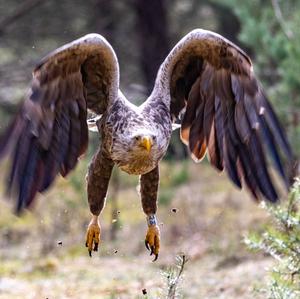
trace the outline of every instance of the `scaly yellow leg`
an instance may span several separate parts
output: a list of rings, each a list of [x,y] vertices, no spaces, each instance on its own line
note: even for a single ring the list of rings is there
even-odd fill
[[[86,236],[86,247],[88,247],[89,256],[91,257],[92,255],[92,250],[94,251],[98,251],[98,246],[100,242],[100,232],[101,230],[99,220],[99,216],[93,215],[92,219],[88,226]],[[93,249],[93,245],[94,243],[94,247]]]
[[[157,260],[159,252],[160,246],[160,231],[158,225],[157,225],[155,216],[148,216],[148,228],[145,240],[145,245],[147,249],[151,251],[150,255],[155,255],[153,262]],[[149,218],[151,218],[154,217],[154,221],[150,220],[150,224],[149,222]]]

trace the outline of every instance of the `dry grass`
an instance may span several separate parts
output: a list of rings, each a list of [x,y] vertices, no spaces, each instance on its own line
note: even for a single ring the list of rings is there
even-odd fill
[[[243,235],[250,229],[258,229],[267,220],[264,212],[245,193],[235,190],[223,175],[219,175],[206,164],[197,165],[193,164],[162,165],[162,193],[169,188],[173,196],[160,205],[158,216],[161,223],[162,245],[160,259],[153,264],[144,247],[143,242],[146,226],[135,186],[138,180],[121,175],[122,189],[118,196],[119,208],[117,241],[112,242],[109,237],[111,222],[110,206],[109,201],[102,216],[103,240],[99,253],[90,259],[83,244],[86,225],[90,219],[85,197],[84,184],[85,161],[67,181],[60,179],[52,190],[40,198],[32,212],[19,219],[11,214],[9,204],[0,201],[0,298],[117,298],[157,298],[164,284],[161,270],[173,264],[175,255],[182,251],[191,258],[185,269],[181,292],[183,298],[260,298],[260,294],[252,291],[264,283],[265,269],[271,262],[268,258],[248,253],[242,242]],[[143,289],[147,290],[147,297],[142,294]]]

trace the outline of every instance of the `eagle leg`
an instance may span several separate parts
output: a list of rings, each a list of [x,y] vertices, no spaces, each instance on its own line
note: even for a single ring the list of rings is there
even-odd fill
[[[89,256],[91,257],[92,255],[92,250],[94,251],[98,251],[98,246],[100,242],[100,234],[101,230],[99,222],[98,216],[93,215],[92,219],[88,227],[86,235],[86,247],[88,247]],[[93,247],[94,244],[94,249]]]
[[[159,180],[159,171],[158,166],[148,173],[141,175],[140,182],[140,191],[142,203],[143,211],[147,215],[147,219],[148,229],[146,234],[145,243],[146,248],[150,251],[150,255],[154,255],[155,257],[153,261],[156,261],[158,257],[160,245],[160,231],[157,222],[155,214],[157,210],[157,195]]]
[[[87,179],[87,190],[89,207],[92,214],[92,219],[88,227],[86,237],[86,247],[88,247],[88,251],[90,256],[91,256],[92,251],[98,251],[98,247],[100,240],[100,231],[99,216],[104,206],[109,182],[114,164],[113,162],[103,148],[100,148],[94,156],[88,170]]]

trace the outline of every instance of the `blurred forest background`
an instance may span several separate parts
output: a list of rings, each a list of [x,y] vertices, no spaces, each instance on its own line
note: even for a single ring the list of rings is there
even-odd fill
[[[260,231],[268,219],[266,213],[253,203],[246,193],[235,190],[223,175],[218,175],[205,161],[200,165],[195,165],[187,159],[187,151],[178,139],[178,132],[174,136],[166,159],[161,168],[161,185],[159,199],[159,217],[161,221],[162,243],[161,255],[158,263],[153,263],[145,253],[143,242],[146,229],[145,221],[135,189],[139,179],[115,171],[108,196],[108,202],[102,219],[103,239],[99,253],[89,260],[84,244],[84,236],[89,217],[85,191],[85,174],[89,160],[98,145],[98,135],[90,133],[89,153],[67,180],[59,179],[51,190],[40,197],[32,211],[18,219],[12,213],[12,203],[0,200],[0,298],[159,298],[165,287],[161,271],[173,264],[174,257],[180,252],[187,254],[192,262],[187,264],[180,292],[183,298],[267,298],[259,292],[265,282],[265,268],[273,263],[267,255],[249,253],[241,242],[244,234],[250,230]],[[151,90],[160,64],[177,41],[192,29],[201,28],[216,31],[242,47],[252,57],[254,68],[286,130],[295,152],[299,156],[300,146],[300,2],[296,0],[255,0],[249,1],[227,0],[127,0],[121,1],[93,0],[51,0],[0,0],[0,128],[4,129],[21,101],[31,78],[31,71],[40,58],[52,50],[87,33],[94,32],[104,35],[112,45],[119,59],[121,74],[121,88],[127,97],[137,104],[143,102]],[[2,163],[3,174],[7,163]],[[142,289],[147,289],[147,294],[143,295]],[[6,177],[2,174],[2,185]]]

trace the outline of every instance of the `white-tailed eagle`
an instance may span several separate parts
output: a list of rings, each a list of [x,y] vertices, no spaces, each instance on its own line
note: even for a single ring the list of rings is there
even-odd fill
[[[188,34],[174,47],[160,67],[152,93],[144,103],[138,107],[129,102],[119,88],[119,67],[117,58],[111,46],[100,34],[89,34],[58,49],[46,56],[34,69],[30,89],[15,118],[0,140],[0,155],[10,154],[12,158],[11,170],[8,181],[8,189],[17,191],[17,211],[30,206],[37,194],[49,188],[59,173],[64,177],[76,166],[79,157],[86,152],[88,141],[87,110],[102,116],[96,123],[102,142],[89,167],[87,178],[87,191],[90,210],[93,216],[87,231],[86,245],[90,254],[92,250],[97,250],[100,239],[99,216],[103,207],[112,170],[115,164],[129,174],[140,175],[140,190],[143,209],[147,217],[148,229],[145,241],[147,247],[156,258],[159,252],[160,234],[156,218],[159,173],[158,164],[166,153],[171,136],[173,122],[181,122],[181,139],[189,148],[192,158],[198,162],[207,154],[210,163],[219,171],[225,170],[232,182],[241,189],[245,184],[255,198],[264,198],[274,203],[279,197],[269,173],[267,152],[287,187],[289,187],[293,155],[285,135],[254,73],[251,60],[241,49],[220,35],[197,28]]]

